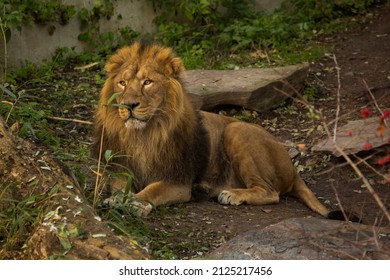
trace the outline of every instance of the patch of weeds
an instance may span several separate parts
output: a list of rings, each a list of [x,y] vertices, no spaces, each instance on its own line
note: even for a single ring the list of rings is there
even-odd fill
[[[253,118],[252,113],[248,110],[242,110],[239,115],[235,115],[232,117],[238,120],[248,122],[252,120]]]
[[[147,224],[144,219],[139,217],[136,212],[137,210],[133,203],[138,200],[131,196],[132,191],[133,175],[128,169],[117,162],[120,161],[120,155],[115,154],[110,150],[102,152],[102,163],[98,166],[92,166],[91,168],[96,175],[95,185],[94,189],[89,191],[89,196],[93,203],[99,210],[99,214],[104,220],[108,221],[109,226],[118,234],[128,236],[136,239],[140,246],[146,248],[155,259],[177,259],[177,256],[164,242],[168,233],[164,231],[154,228]],[[118,184],[122,185],[121,189],[112,192],[108,203],[102,201],[105,196],[104,191],[111,187],[113,189],[118,187]],[[158,207],[158,212],[163,211],[165,207]]]
[[[158,27],[156,39],[167,45],[174,47],[175,51],[183,58],[187,69],[200,68],[208,68],[229,69],[233,65],[238,67],[249,66],[262,67],[266,65],[273,65],[290,64],[313,60],[325,54],[326,48],[316,43],[316,38],[351,25],[351,20],[344,17],[357,15],[364,12],[371,5],[381,1],[345,1],[341,4],[329,0],[325,1],[317,1],[295,0],[286,2],[281,8],[271,13],[259,12],[255,13],[251,1],[221,1],[211,0],[199,1],[191,0],[183,2],[171,1],[155,1],[164,11],[156,20]],[[256,56],[247,54],[258,52],[266,55]]]
[[[168,233],[152,227],[146,223],[143,219],[134,214],[134,209],[126,204],[121,204],[114,208],[110,208],[108,211],[102,212],[101,217],[108,221],[110,227],[118,234],[128,236],[137,240],[138,244],[149,251],[154,259],[178,259],[178,257],[169,246],[165,244],[166,237]]]
[[[26,103],[21,103],[13,108],[13,112],[10,119],[8,119],[9,123],[16,124],[17,127],[19,127],[18,133],[20,137],[25,138],[31,138],[39,141],[49,146],[56,147],[58,146],[60,141],[57,137],[53,136],[53,131],[51,131],[46,119],[44,117],[48,111],[43,109],[38,103],[34,102],[28,102]],[[0,114],[5,115],[9,112],[10,108],[0,103]]]
[[[12,253],[20,251],[23,245],[34,227],[38,225],[42,218],[46,208],[48,205],[49,197],[55,194],[58,188],[53,188],[49,193],[37,195],[28,194],[20,198],[14,198],[6,193],[11,192],[13,188],[18,188],[17,183],[12,183],[0,181],[0,190],[3,190],[0,194],[1,209],[0,216],[0,236],[2,248],[0,252],[0,259],[9,258],[13,258]],[[31,179],[30,185],[34,184],[35,180]]]
[[[59,239],[61,245],[66,252],[70,250],[72,248],[72,244],[69,238],[74,237],[78,237],[82,238],[85,234],[84,230],[81,228],[81,224],[79,223],[75,225],[68,225],[66,223],[59,225],[59,229],[56,235]]]
[[[302,96],[305,100],[310,102],[311,101],[315,100],[318,96],[318,88],[316,86],[312,85],[308,85],[304,88]]]

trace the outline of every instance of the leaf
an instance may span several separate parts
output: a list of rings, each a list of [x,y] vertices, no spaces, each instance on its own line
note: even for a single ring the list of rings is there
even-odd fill
[[[107,105],[110,105],[114,99],[115,99],[119,96],[123,94],[123,92],[118,92],[116,93],[115,93],[111,96],[107,102]]]
[[[104,157],[107,163],[108,162],[109,162],[112,157],[112,151],[110,150],[106,150],[104,156]]]
[[[16,95],[4,86],[2,85],[0,85],[0,89],[12,98],[15,99],[17,99]]]
[[[382,119],[381,118],[380,123],[376,131],[376,136],[382,138],[384,137],[385,131],[386,126],[385,125],[384,119]]]
[[[58,213],[59,211],[62,207],[63,206],[58,206],[55,210],[51,211],[50,211],[45,215],[44,220],[45,221],[46,221],[52,218],[54,220],[60,220],[61,218]]]
[[[271,213],[272,211],[272,209],[266,208],[259,208],[265,213]]]
[[[297,144],[297,146],[299,150],[299,151],[304,152],[306,149],[306,144]]]
[[[124,108],[128,108],[126,105],[122,104],[117,104],[115,103],[110,105],[113,107]]]
[[[70,241],[69,240],[62,237],[59,237],[60,243],[63,248],[68,251],[69,250],[72,248],[72,245]]]
[[[95,233],[97,234],[92,234],[92,237],[95,238],[99,238],[106,237],[106,234],[102,233]]]

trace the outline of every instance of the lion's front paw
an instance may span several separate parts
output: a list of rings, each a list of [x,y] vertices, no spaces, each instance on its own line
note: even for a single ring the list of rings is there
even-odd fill
[[[112,196],[108,198],[106,198],[103,202],[103,206],[105,206],[111,208],[116,208],[120,206],[122,204],[121,201],[122,198],[118,198],[117,196]]]
[[[126,207],[130,207],[134,214],[140,217],[145,217],[151,212],[153,207],[150,203],[132,198],[123,199],[123,195],[116,195],[108,198],[104,200],[103,205],[104,205],[111,208],[117,208],[125,206]]]
[[[221,192],[218,197],[218,202],[221,204],[239,205],[242,204],[242,201],[240,201],[236,194],[230,191],[225,190]]]
[[[151,204],[145,201],[134,200],[130,202],[130,206],[134,211],[135,214],[140,217],[145,217],[149,215],[153,208]]]

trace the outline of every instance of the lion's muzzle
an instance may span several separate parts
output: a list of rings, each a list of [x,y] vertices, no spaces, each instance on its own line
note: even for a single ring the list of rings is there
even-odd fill
[[[129,129],[144,129],[148,121],[138,118],[134,111],[140,104],[141,103],[135,102],[137,103],[132,103],[124,104],[119,107],[119,113],[120,117],[124,120],[125,124],[125,126]]]

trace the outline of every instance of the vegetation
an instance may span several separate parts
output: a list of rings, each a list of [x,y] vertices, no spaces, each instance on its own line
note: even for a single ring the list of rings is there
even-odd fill
[[[343,28],[347,26],[344,16],[359,14],[376,1],[344,1],[343,5],[338,5],[331,1],[318,1],[296,0],[288,1],[279,9],[271,13],[267,12],[255,12],[253,1],[215,0],[193,1],[156,1],[156,3],[166,11],[157,18],[158,30],[156,38],[167,45],[173,46],[184,60],[187,68],[217,68],[224,69],[245,66],[251,66],[260,67],[266,65],[293,63],[311,60],[323,55],[325,48],[315,42],[316,37],[323,34],[328,34],[338,28]],[[172,18],[179,19],[172,22]]]
[[[98,93],[104,80],[103,65],[106,57],[116,49],[141,36],[129,28],[123,28],[113,32],[99,33],[98,19],[112,17],[114,13],[113,6],[110,0],[95,1],[92,8],[77,11],[73,5],[65,5],[53,0],[40,1],[32,0],[0,0],[0,35],[5,47],[2,51],[7,56],[7,42],[12,39],[12,32],[34,22],[47,26],[49,33],[55,32],[55,23],[66,24],[73,17],[77,16],[81,23],[79,39],[89,45],[81,55],[71,48],[59,48],[51,60],[43,62],[40,67],[27,61],[23,67],[7,72],[6,60],[4,64],[4,81],[0,81],[0,114],[9,125],[14,127],[20,136],[47,146],[57,158],[69,165],[83,187],[90,192],[101,193],[102,186],[96,189],[93,176],[87,177],[89,167],[96,165],[89,157],[89,146],[91,142],[91,127],[74,121],[81,120],[91,121]],[[258,67],[296,63],[314,59],[324,54],[326,48],[316,42],[317,38],[333,31],[337,28],[344,28],[350,24],[345,17],[362,13],[377,0],[344,1],[344,5],[336,5],[335,1],[293,0],[274,13],[254,12],[252,1],[216,0],[195,0],[177,1],[152,0],[163,12],[156,20],[158,31],[148,37],[172,47],[183,59],[188,69],[201,68],[233,69],[239,67]],[[28,231],[41,217],[47,196],[37,196],[32,194],[18,200],[0,197],[1,201],[12,206],[0,213],[0,244],[14,250],[21,247]],[[119,207],[104,214],[116,231],[140,237],[151,236],[160,241],[153,243],[152,248],[156,258],[176,258],[168,244],[163,243],[164,233],[149,229],[125,207]],[[98,61],[94,67],[70,71],[74,66]],[[306,92],[307,97],[314,98],[315,88]],[[1,188],[10,188],[14,186],[0,181]],[[247,119],[251,116],[246,114],[236,118]],[[179,246],[197,246],[189,243]],[[100,197],[90,198],[95,202]],[[58,118],[68,120],[61,123]],[[127,177],[131,182],[131,173]]]

